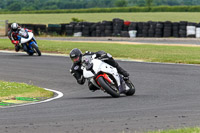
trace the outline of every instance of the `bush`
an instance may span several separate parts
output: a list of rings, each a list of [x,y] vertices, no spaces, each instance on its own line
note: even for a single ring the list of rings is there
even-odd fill
[[[0,10],[0,14],[33,14],[54,13],[101,13],[108,12],[108,13],[115,12],[200,12],[200,6],[157,6],[151,7],[150,11],[148,7],[139,7],[133,6],[135,7],[122,7],[104,8],[97,8],[79,9],[67,9],[49,10],[43,10],[25,11],[17,11],[13,12],[13,11]]]

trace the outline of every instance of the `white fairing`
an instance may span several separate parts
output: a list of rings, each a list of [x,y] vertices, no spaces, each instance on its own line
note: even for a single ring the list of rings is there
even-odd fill
[[[34,36],[32,32],[25,32],[28,33],[28,38],[25,38],[21,36],[21,43],[26,43],[31,40]],[[25,34],[25,33],[24,32],[24,34]]]
[[[93,69],[95,73],[96,74],[101,71],[102,72],[103,72],[113,75],[113,76],[116,80],[119,86],[120,84],[120,78],[116,68],[115,68],[108,64],[100,60],[96,59],[92,59],[91,62],[93,65]],[[91,71],[87,71],[86,68],[83,68],[83,76],[88,79],[88,78],[92,78],[94,75]]]

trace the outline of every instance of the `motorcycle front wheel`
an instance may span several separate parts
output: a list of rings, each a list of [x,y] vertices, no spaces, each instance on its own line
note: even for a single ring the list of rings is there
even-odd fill
[[[120,97],[120,93],[118,89],[112,85],[102,77],[99,77],[97,80],[101,87],[109,94],[113,97],[116,98]]]
[[[41,53],[38,47],[34,44],[32,44],[32,47],[35,52],[35,54],[36,52],[38,56],[41,56]]]

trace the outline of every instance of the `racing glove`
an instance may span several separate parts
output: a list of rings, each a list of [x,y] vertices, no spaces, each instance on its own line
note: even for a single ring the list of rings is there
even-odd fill
[[[12,40],[12,42],[15,46],[19,44],[19,41]]]

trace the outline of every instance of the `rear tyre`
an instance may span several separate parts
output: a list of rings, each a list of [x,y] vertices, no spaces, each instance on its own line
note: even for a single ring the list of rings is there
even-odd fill
[[[106,81],[103,77],[99,77],[97,80],[101,87],[109,94],[113,97],[116,98],[120,97],[120,93],[117,88],[111,87],[112,85]]]
[[[129,79],[127,82],[126,80],[126,85],[130,88],[125,94],[125,95],[130,96],[134,95],[135,93],[135,87]]]

